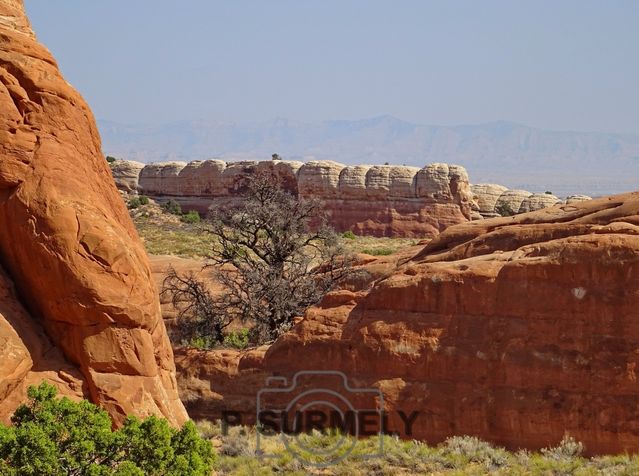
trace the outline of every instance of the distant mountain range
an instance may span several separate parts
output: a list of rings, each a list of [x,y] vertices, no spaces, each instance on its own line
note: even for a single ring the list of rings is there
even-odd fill
[[[126,125],[104,120],[98,121],[105,153],[116,157],[145,162],[221,158],[228,160],[269,159],[272,153],[278,153],[285,159],[306,161],[325,159],[350,164],[400,164],[422,166],[432,162],[445,162],[461,164],[467,168],[473,183],[487,182],[500,183],[510,187],[539,191],[549,190],[560,195],[579,193],[599,195],[639,189],[639,135],[544,130],[504,121],[473,125],[447,126],[417,125],[388,115],[360,120],[343,120],[308,123],[281,119],[250,123],[227,123],[203,121],[184,121],[160,125]]]

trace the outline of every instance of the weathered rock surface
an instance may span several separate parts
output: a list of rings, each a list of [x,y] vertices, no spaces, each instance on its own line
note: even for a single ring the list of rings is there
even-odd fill
[[[256,392],[263,387],[265,378],[274,375],[290,379],[299,370],[338,370],[346,373],[353,387],[373,387],[382,390],[391,428],[403,430],[395,410],[419,412],[413,428],[413,437],[436,443],[452,435],[474,435],[507,447],[536,449],[557,443],[566,432],[584,443],[589,454],[639,451],[639,384],[637,378],[639,335],[635,313],[639,305],[639,192],[553,207],[514,217],[475,221],[450,227],[409,260],[402,261],[366,287],[330,293],[320,305],[310,309],[301,323],[271,346],[245,351],[175,351],[181,394],[193,417],[217,417],[223,409],[240,411],[248,422],[254,415]]]
[[[571,195],[566,198],[565,203],[567,204],[571,204],[589,200],[593,199],[592,198],[592,197],[584,195]]]
[[[563,203],[560,199],[552,194],[545,193],[541,194],[533,194],[528,197],[524,199],[519,209],[519,213],[525,213],[538,210],[556,205]]]
[[[509,216],[518,214],[522,204],[526,199],[532,195],[532,193],[524,190],[514,189],[509,189],[502,193],[495,204],[495,212],[501,216]]]
[[[128,414],[165,416],[173,424],[182,423],[187,416],[177,394],[174,364],[147,258],[100,149],[100,140],[91,111],[81,97],[62,77],[52,56],[35,38],[24,12],[22,1],[0,0],[0,262],[14,284],[22,302],[34,319],[27,324],[27,315],[14,305],[2,299],[3,335],[20,357],[3,359],[1,367],[7,362],[1,390],[4,409],[24,395],[25,386],[37,373],[49,381],[65,380],[73,393],[80,395],[79,380],[83,380],[88,397],[105,407],[118,423]],[[19,330],[41,325],[54,348],[38,347],[32,334]],[[63,365],[48,357],[56,352],[56,347],[77,372],[66,380],[61,372]]]
[[[486,218],[493,218],[501,215],[494,210],[498,200],[503,193],[508,190],[507,187],[496,184],[473,184],[471,187],[471,193],[473,194],[473,198],[477,204],[479,213]]]
[[[137,193],[139,186],[139,176],[145,165],[140,162],[125,160],[117,160],[110,164],[111,171],[118,189],[128,193]]]
[[[159,201],[174,199],[181,203],[183,210],[194,209],[203,214],[211,207],[223,207],[235,201],[245,189],[247,177],[258,172],[268,170],[279,177],[285,189],[303,198],[316,198],[323,202],[330,224],[338,231],[352,230],[356,233],[378,236],[417,237],[433,237],[448,226],[467,221],[474,205],[466,171],[463,167],[445,164],[432,164],[424,168],[397,166],[348,166],[330,161],[313,161],[306,163],[279,160],[234,162],[226,163],[218,160],[183,163],[159,163],[146,165],[140,174],[139,185],[142,193],[153,196]]]
[[[187,166],[186,162],[175,161],[173,162],[164,162],[146,165],[141,171],[139,179],[139,186],[146,194],[151,195],[157,194],[166,195],[182,195],[182,183],[188,181],[179,179],[180,172]]]

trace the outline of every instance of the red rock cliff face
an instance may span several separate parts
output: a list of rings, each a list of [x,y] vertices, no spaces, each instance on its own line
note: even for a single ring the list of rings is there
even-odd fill
[[[175,424],[184,422],[186,414],[177,394],[172,353],[161,318],[156,289],[151,278],[147,258],[122,201],[112,181],[110,172],[102,154],[99,137],[91,111],[77,92],[63,79],[52,56],[36,39],[28,23],[21,0],[0,0],[0,260],[14,283],[23,304],[41,323],[51,341],[79,371],[91,399],[105,407],[118,422],[128,413],[142,415],[155,414],[164,416]],[[20,378],[16,377],[8,386],[20,387]],[[24,320],[24,316],[13,316],[14,322]],[[26,353],[33,351],[30,345],[25,345]]]
[[[359,235],[405,237],[433,237],[450,225],[466,222],[481,215],[473,213],[472,195],[466,170],[460,166],[437,163],[431,164],[423,168],[385,165],[369,166],[347,166],[331,161],[313,161],[305,163],[279,160],[232,162],[226,163],[220,160],[157,163],[144,165],[128,161],[118,161],[112,165],[113,176],[118,187],[125,192],[139,191],[161,200],[173,199],[178,201],[184,210],[195,210],[204,214],[211,208],[225,207],[237,200],[245,190],[247,178],[258,171],[269,171],[279,177],[284,188],[293,194],[305,198],[315,198],[320,200],[327,215],[328,224],[340,232],[350,230]]]
[[[268,349],[214,352],[179,351],[176,358],[183,399],[194,416],[218,416],[222,409],[239,410],[248,420],[253,415],[256,391],[263,386],[264,378],[276,374],[290,378],[299,369],[343,370],[357,387],[373,386],[383,391],[392,427],[401,429],[394,410],[419,411],[412,436],[435,443],[451,435],[471,434],[509,447],[534,449],[558,443],[565,431],[584,442],[589,453],[639,451],[639,327],[636,320],[639,307],[639,192],[538,211],[514,217],[485,220],[451,227],[414,256],[362,291],[339,291],[328,296],[321,305],[310,309],[302,322]]]

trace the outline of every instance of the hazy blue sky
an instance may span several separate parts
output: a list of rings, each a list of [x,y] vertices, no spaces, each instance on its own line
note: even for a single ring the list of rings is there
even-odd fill
[[[85,96],[98,118],[127,122],[165,122],[184,119],[251,121],[280,117],[303,120],[352,119],[388,114],[422,124],[453,124],[511,120],[545,128],[639,133],[639,1],[541,0],[520,1],[332,0],[25,0],[37,36],[53,51],[66,77]]]

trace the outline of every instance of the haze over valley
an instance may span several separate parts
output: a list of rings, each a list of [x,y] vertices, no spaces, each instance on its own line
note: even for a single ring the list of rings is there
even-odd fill
[[[105,153],[124,159],[148,162],[176,160],[185,161],[221,158],[228,161],[241,160],[262,160],[276,153],[289,160],[332,160],[347,164],[402,164],[422,167],[430,162],[448,162],[465,166],[473,183],[489,182],[534,191],[550,191],[563,196],[580,193],[597,196],[639,189],[639,135],[545,130],[506,121],[469,125],[449,126],[420,125],[386,115],[360,120],[337,120],[317,122],[304,122],[285,119],[239,123],[196,120],[153,125],[133,125],[104,120],[98,121]]]

